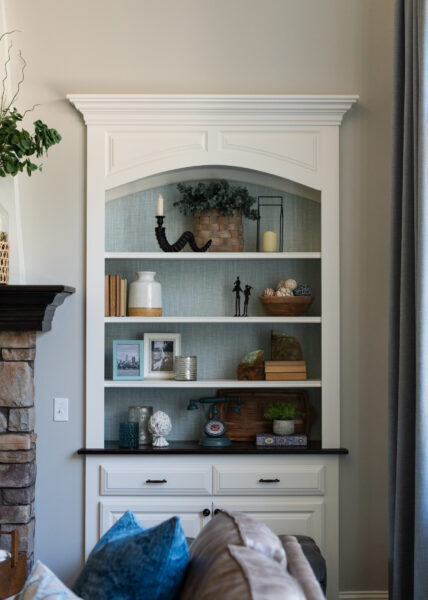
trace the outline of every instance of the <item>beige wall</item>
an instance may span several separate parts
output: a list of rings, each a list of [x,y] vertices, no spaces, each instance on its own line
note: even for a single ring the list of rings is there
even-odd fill
[[[83,464],[73,453],[83,444],[85,193],[85,131],[81,118],[65,100],[67,92],[213,93],[359,93],[361,101],[346,117],[341,132],[342,419],[343,445],[349,448],[350,456],[341,458],[341,590],[386,589],[386,403],[389,187],[391,108],[392,0],[120,0],[4,0],[8,28],[23,31],[15,37],[29,64],[20,99],[22,108],[40,102],[33,118],[42,118],[62,132],[63,142],[51,151],[43,173],[20,180],[25,258],[28,283],[60,282],[76,286],[78,293],[57,312],[52,333],[40,336],[36,366],[38,452],[37,555],[68,581],[74,576],[82,561],[83,493]],[[70,422],[52,423],[52,397],[70,397]]]

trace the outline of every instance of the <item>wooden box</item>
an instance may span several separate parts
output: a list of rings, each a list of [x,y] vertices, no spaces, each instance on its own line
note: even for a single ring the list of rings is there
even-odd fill
[[[272,421],[264,418],[263,414],[265,409],[269,404],[280,401],[294,404],[301,415],[295,419],[295,434],[305,434],[309,437],[310,428],[313,418],[313,410],[309,402],[308,395],[305,390],[261,389],[239,389],[231,389],[219,390],[217,394],[220,397],[240,397],[242,401],[240,415],[232,409],[236,403],[223,403],[218,405],[220,419],[225,422],[227,429],[226,435],[233,441],[249,441],[256,442],[256,434],[272,432]]]

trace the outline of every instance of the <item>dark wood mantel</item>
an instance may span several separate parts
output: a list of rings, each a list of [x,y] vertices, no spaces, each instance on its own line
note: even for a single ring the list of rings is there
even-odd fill
[[[0,285],[0,331],[41,331],[45,332],[50,330],[53,318],[56,308],[62,304],[67,297],[75,292],[75,288],[69,286],[59,285]]]

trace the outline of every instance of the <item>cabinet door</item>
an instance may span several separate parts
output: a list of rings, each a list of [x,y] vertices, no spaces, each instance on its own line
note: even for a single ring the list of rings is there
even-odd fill
[[[137,500],[133,498],[114,501],[100,501],[100,537],[128,510],[133,511],[144,527],[149,528],[154,526],[174,516],[179,516],[186,537],[196,537],[211,516],[211,501],[200,499],[185,499],[181,497],[179,498],[154,498]]]
[[[214,498],[213,514],[219,509],[243,512],[269,526],[276,534],[299,535],[306,535],[312,537],[322,551],[324,546],[324,500],[311,498],[281,499],[262,497],[252,500],[244,498]]]

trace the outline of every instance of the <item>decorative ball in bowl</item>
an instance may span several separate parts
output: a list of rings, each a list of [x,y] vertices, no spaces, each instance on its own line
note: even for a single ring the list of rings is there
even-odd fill
[[[260,296],[259,299],[266,310],[273,316],[303,316],[312,304],[314,300],[314,296]]]

